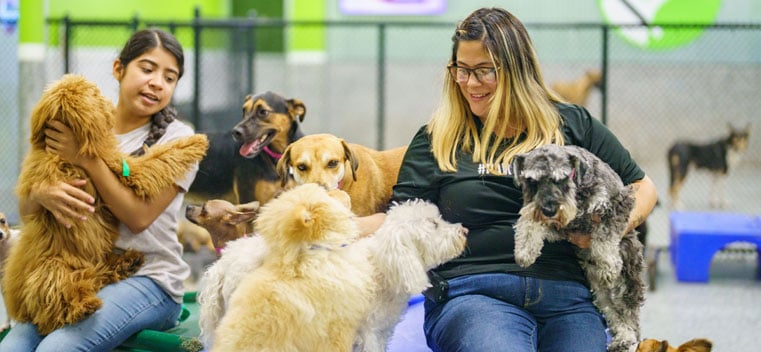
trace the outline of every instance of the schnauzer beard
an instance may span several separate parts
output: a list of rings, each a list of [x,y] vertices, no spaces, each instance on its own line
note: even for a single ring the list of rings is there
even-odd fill
[[[544,224],[547,226],[552,226],[556,231],[566,227],[576,216],[578,210],[576,205],[576,201],[574,197],[565,197],[565,199],[558,199],[551,201],[542,196],[538,192],[533,201],[525,205],[519,212],[521,216],[525,216],[535,222]],[[557,209],[553,215],[546,215],[542,208]]]

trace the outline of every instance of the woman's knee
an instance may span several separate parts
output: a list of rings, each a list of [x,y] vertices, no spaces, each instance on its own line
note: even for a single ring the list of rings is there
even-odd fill
[[[500,351],[512,352],[535,351],[537,326],[536,321],[526,312],[518,307],[487,296],[479,295],[467,295],[454,298],[435,308],[426,317],[425,328],[428,345],[435,351],[493,351],[495,346],[500,346]]]

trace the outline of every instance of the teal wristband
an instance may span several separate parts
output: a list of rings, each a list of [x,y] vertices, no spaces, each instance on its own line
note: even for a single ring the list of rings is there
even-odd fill
[[[130,175],[130,169],[126,159],[123,158],[122,161],[122,176],[127,177],[131,176]]]

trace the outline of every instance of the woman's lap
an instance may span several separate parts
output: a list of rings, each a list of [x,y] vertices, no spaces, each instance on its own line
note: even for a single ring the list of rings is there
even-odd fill
[[[605,322],[593,304],[591,294],[588,289],[579,283],[536,279],[506,274],[483,274],[457,278],[449,281],[449,300],[444,304],[438,304],[426,299],[426,312],[425,329],[429,346],[435,351],[504,351],[508,352],[545,351],[606,351]]]
[[[28,323],[16,324],[0,344],[0,351],[63,351],[110,351],[136,332],[145,329],[165,330],[175,325],[182,306],[177,303],[148,277],[131,277],[116,283],[105,287],[97,294],[103,301],[103,306],[84,320],[61,328],[46,336],[38,336],[36,327]]]

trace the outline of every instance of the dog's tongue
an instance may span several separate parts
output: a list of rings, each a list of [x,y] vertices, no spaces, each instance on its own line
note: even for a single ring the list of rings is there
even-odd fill
[[[242,145],[239,151],[239,154],[244,157],[246,157],[252,153],[259,145],[259,141],[255,139],[255,141],[248,143]]]

